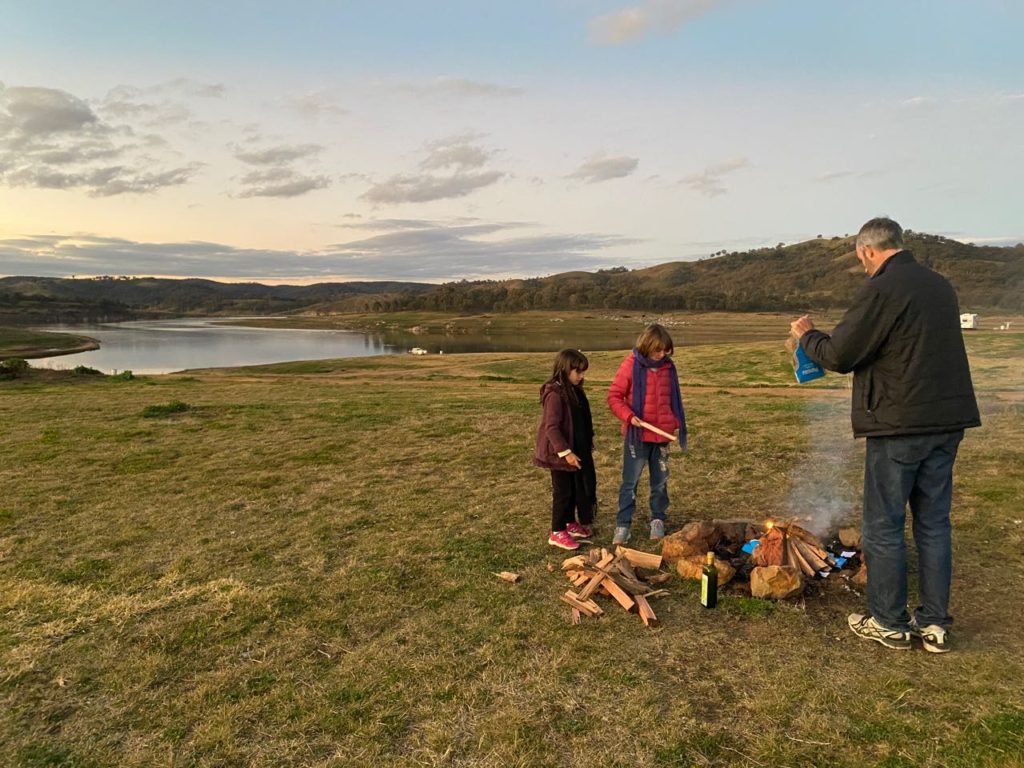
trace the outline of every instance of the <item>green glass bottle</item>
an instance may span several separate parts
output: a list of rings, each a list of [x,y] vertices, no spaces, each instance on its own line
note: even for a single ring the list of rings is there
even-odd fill
[[[702,570],[700,603],[707,608],[714,608],[717,604],[718,572],[714,562],[714,553],[709,551],[707,554],[707,560]]]

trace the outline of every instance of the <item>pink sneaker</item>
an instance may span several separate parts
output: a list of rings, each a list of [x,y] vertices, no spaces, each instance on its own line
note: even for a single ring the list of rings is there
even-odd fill
[[[567,550],[575,550],[579,548],[579,544],[575,540],[567,531],[550,532],[548,544]]]
[[[567,524],[566,528],[566,532],[575,539],[584,539],[589,538],[593,535],[593,531],[592,527],[582,525],[574,521]]]

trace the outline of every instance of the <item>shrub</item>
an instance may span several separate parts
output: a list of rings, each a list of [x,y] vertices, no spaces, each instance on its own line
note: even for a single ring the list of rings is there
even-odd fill
[[[76,375],[86,375],[97,376],[102,375],[102,372],[96,369],[82,365],[78,365],[71,371]]]
[[[178,413],[188,412],[192,407],[188,404],[181,401],[174,400],[166,404],[160,405],[151,405],[144,408],[141,414],[143,418],[155,418],[166,417]]]
[[[0,380],[7,380],[15,378],[19,375],[28,371],[30,367],[27,361],[21,358],[10,358],[0,361]]]
[[[115,380],[122,381],[129,381],[135,379],[134,375],[132,371],[127,369],[110,377]]]

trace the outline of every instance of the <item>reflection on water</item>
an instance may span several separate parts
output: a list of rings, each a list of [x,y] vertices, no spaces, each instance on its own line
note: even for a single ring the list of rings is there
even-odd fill
[[[583,333],[564,339],[562,331],[545,334],[506,333],[493,335],[461,334],[449,336],[438,334],[419,335],[393,330],[371,333],[350,331],[255,328],[223,325],[225,318],[190,318],[177,320],[137,321],[103,324],[47,325],[41,329],[93,337],[101,343],[99,350],[31,360],[34,367],[68,369],[83,365],[108,373],[130,370],[138,374],[164,373],[196,368],[229,367],[296,361],[407,353],[412,347],[420,347],[431,353],[553,351],[569,346],[585,350],[626,349],[632,346],[635,335],[614,333],[598,335]]]

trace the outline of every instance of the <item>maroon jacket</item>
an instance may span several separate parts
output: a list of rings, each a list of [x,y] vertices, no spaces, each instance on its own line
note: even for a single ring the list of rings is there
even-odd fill
[[[568,471],[577,471],[575,467],[570,466],[565,458],[561,458],[556,454],[572,448],[573,423],[570,407],[563,397],[560,384],[548,382],[544,387],[541,395],[542,417],[538,433],[533,461],[534,465],[548,469]]]
[[[632,388],[632,379],[634,356],[631,351],[619,366],[608,392],[607,401],[612,413],[622,422],[621,431],[625,436],[630,418],[635,415],[648,423],[672,434],[681,425],[672,410],[671,390],[672,380],[668,365],[646,370],[647,376],[645,391],[645,400],[642,414],[634,414],[631,406],[633,393]],[[669,439],[644,429],[641,436],[644,442],[667,443]]]

